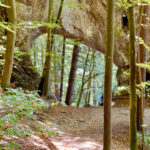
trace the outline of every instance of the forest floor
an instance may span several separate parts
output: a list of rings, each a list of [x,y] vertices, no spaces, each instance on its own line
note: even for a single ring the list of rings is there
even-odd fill
[[[34,120],[22,119],[19,125],[26,126],[34,131],[34,135],[29,135],[28,139],[22,139],[14,136],[15,141],[19,144],[19,149],[22,150],[102,150],[103,132],[103,106],[96,107],[92,107],[88,106],[83,108],[69,107],[65,107],[59,104],[53,107],[48,111],[42,111],[36,112],[37,117],[37,121]],[[129,107],[128,109],[129,102],[128,98],[117,98],[113,99],[114,103],[112,110],[112,144],[113,150],[129,150],[129,145],[128,139],[129,135],[128,133],[129,127]],[[145,115],[144,121],[148,129],[150,126],[150,116],[149,118],[150,110],[150,100],[147,100],[146,104]],[[52,131],[57,134],[53,136],[48,136],[45,134],[38,135],[39,131],[37,127],[39,123],[44,129],[48,131]],[[5,142],[9,142],[9,139],[5,139]]]

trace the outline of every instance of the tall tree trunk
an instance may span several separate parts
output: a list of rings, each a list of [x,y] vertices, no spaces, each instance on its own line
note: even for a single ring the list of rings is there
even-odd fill
[[[59,25],[60,22],[60,18],[61,16],[64,3],[64,0],[61,0],[59,9],[58,14],[56,21],[56,25],[58,23]]]
[[[72,100],[74,89],[74,84],[76,76],[76,72],[77,68],[78,58],[80,50],[80,47],[77,45],[75,45],[73,51],[72,60],[70,72],[68,84],[68,87],[66,97],[65,103],[68,105],[71,105],[72,104]]]
[[[13,32],[7,31],[7,36],[6,51],[4,67],[1,83],[1,85],[4,89],[5,88],[10,86],[10,81],[12,72],[14,57],[14,52],[16,36],[16,26],[15,28],[16,24],[17,17],[16,12],[16,5],[15,0],[6,0],[8,6],[9,4],[10,8],[7,9],[7,11],[9,22],[10,24],[14,25],[13,31],[15,32]]]
[[[50,91],[49,92],[50,88],[50,78],[51,62],[51,50],[52,52],[51,47],[51,30],[52,29],[48,28],[47,44],[46,50],[47,54],[46,59],[45,69],[44,67],[45,70],[44,75],[44,96],[47,96]],[[49,0],[49,6],[48,19],[48,23],[51,23],[52,13],[53,4],[53,0]]]
[[[44,67],[44,53],[42,48],[41,55],[41,65],[43,69]]]
[[[112,136],[111,119],[111,111],[112,93],[112,69],[113,61],[114,43],[114,4],[114,0],[107,0],[107,24],[106,43],[105,60],[106,61],[105,66],[104,86],[104,126],[103,149],[106,150],[111,150]]]
[[[92,60],[91,59],[92,63],[90,65],[90,71],[88,79],[87,91],[85,99],[85,105],[90,104],[90,100],[91,90],[90,92],[91,87],[92,75],[94,71],[94,62],[95,56],[95,52],[93,49],[92,54],[92,58],[91,56]],[[84,83],[85,85],[85,82]]]
[[[94,77],[92,81],[93,89],[93,103],[96,107],[97,103],[98,99],[97,100],[96,93],[96,89],[97,85],[96,80]],[[94,71],[93,76],[95,76],[95,72]]]
[[[64,0],[61,0],[58,12],[57,18],[55,22],[56,24],[60,24],[60,18],[61,16],[64,3]],[[51,40],[52,38],[51,43],[51,47],[53,47],[54,41],[55,28],[56,29],[55,27],[52,31],[52,35]]]
[[[89,88],[88,86],[89,89],[88,94],[87,98],[88,96],[88,102],[87,100],[88,103],[86,104],[90,105],[91,93],[91,89],[90,91],[91,87],[91,78],[89,81]]]
[[[129,131],[130,137],[129,136],[130,142],[130,150],[137,150],[137,126],[136,122],[137,122],[136,118],[137,108],[136,89],[136,43],[135,45],[136,39],[135,40],[136,33],[135,18],[134,5],[128,8],[129,20],[130,39],[130,46],[129,50],[130,62],[130,127]]]
[[[86,70],[88,60],[89,52],[88,50],[87,56],[85,62],[84,69],[82,77],[82,81],[81,88],[78,101],[77,106],[78,107],[79,107],[81,100],[84,86],[84,82]]]
[[[39,86],[38,91],[39,89],[39,94],[41,95],[41,93],[43,94],[43,92],[41,92],[40,91],[45,91],[44,95],[46,96],[48,93],[48,89],[47,90],[43,90],[44,88],[45,85],[45,88],[50,88],[49,89],[49,93],[51,90],[51,88],[48,82],[49,82],[48,80],[48,76],[50,77],[50,71],[49,74],[48,73],[46,78],[47,78],[47,79],[46,79],[45,78],[46,67],[44,67],[43,72],[42,78],[40,83]],[[54,42],[54,40],[55,28],[51,31],[52,30],[48,29],[48,32],[51,32],[49,33],[50,35],[50,40],[48,37],[47,45],[48,47],[48,42],[50,42],[49,45],[50,45],[50,49],[52,49]],[[64,2],[64,0],[61,0],[59,9],[57,19],[56,18],[56,23],[59,23],[61,15]],[[51,22],[52,18],[52,13],[50,12],[49,11],[50,15],[48,18],[49,21],[49,18]],[[47,56],[46,59],[45,63],[46,65],[48,61],[47,59],[50,59],[50,56]],[[51,65],[52,64],[49,64],[49,68]],[[52,4],[53,2],[53,0],[52,0]],[[47,80],[48,81],[44,81],[46,80]],[[49,70],[51,70],[50,68]],[[50,4],[50,1],[49,2]]]
[[[37,66],[37,60],[38,54],[37,56],[37,51],[34,51],[34,66]]]
[[[57,98],[58,100],[59,98],[59,84],[58,86],[59,77],[58,64],[57,53],[57,49],[56,40],[54,36],[54,44],[55,42],[53,50],[54,58],[54,80],[55,84],[54,82],[55,95]]]
[[[88,105],[89,103],[90,90],[91,86],[91,73],[90,73],[87,86],[87,92],[85,98],[85,105]]]
[[[142,96],[139,98],[138,96],[137,103],[137,127],[138,131],[142,131],[143,117],[143,110],[144,106],[143,105],[145,98],[145,89],[144,89],[140,92],[142,92]],[[148,26],[141,26],[140,31],[140,36],[146,45],[147,43],[148,45],[149,37],[149,30]],[[145,46],[142,44],[140,44],[139,47],[139,58],[140,58],[138,63],[143,63],[147,61],[147,52]],[[142,14],[142,21],[141,23],[145,25],[148,25],[149,21],[148,16],[149,18],[150,13],[150,9],[149,6],[143,6],[143,10],[141,16]],[[138,81],[139,79],[139,84],[141,84],[141,82],[145,82],[146,80],[146,69],[142,68],[141,68],[139,73],[140,73],[142,74],[137,77],[139,77]],[[140,78],[141,76],[141,80]]]
[[[63,91],[63,84],[64,76],[64,72],[65,58],[65,45],[66,39],[64,36],[63,43],[62,58],[62,61],[61,65],[62,63],[61,70],[61,77],[60,90],[60,101],[62,101]]]

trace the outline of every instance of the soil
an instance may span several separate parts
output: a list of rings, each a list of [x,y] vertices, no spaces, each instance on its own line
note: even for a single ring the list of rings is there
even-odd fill
[[[19,144],[19,149],[22,150],[101,150],[103,149],[102,145],[103,141],[103,107],[101,106],[97,107],[93,107],[89,106],[83,108],[79,108],[66,106],[65,107],[60,104],[54,106],[48,110],[39,111],[35,113],[37,117],[37,121],[31,120],[25,118],[21,120],[20,125],[25,126],[33,130],[34,131],[32,135],[28,135],[28,138],[24,139],[16,137],[14,137],[15,141]],[[129,109],[129,101],[128,97],[122,97],[113,99],[112,116],[112,150],[129,150]],[[150,116],[149,118],[150,110],[149,108],[150,104],[150,100],[146,100],[146,104],[144,121],[146,125],[146,132],[150,131],[149,130],[150,124]],[[39,131],[37,128],[38,123],[47,131],[52,131],[57,134],[53,136],[47,136],[44,132],[39,135]],[[9,139],[4,139],[6,140],[2,142],[9,142]],[[146,149],[148,150],[148,146]]]

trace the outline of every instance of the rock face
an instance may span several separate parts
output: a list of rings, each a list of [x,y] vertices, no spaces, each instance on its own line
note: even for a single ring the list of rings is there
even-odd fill
[[[40,80],[40,76],[35,70],[31,68],[29,68],[33,65],[31,61],[30,56],[24,56],[24,59],[21,61],[15,60],[14,63],[13,71],[11,79],[11,82],[15,84],[15,86],[20,86],[27,89],[37,90],[39,85]]]
[[[84,44],[93,48],[103,53],[105,53],[106,25],[106,4],[105,0],[72,0],[70,4],[70,0],[65,0],[65,4],[62,11],[61,22],[61,28],[56,29],[57,34],[63,35],[69,38],[73,38],[78,39]],[[16,0],[17,4],[17,11],[18,23],[25,21],[41,21],[43,22],[47,20],[48,8],[48,0]],[[116,8],[115,33],[115,45],[114,58],[114,62],[120,69],[125,67],[123,66],[128,66],[128,37],[127,32],[124,32],[122,25],[122,15],[124,14],[123,10]],[[43,27],[36,29],[27,29],[25,33],[21,27],[21,30],[18,30],[17,37],[16,46],[21,47],[22,51],[27,51],[31,47],[33,40],[37,38],[40,35],[45,33],[47,29]],[[56,0],[54,4],[54,10],[56,17],[58,12],[60,0]]]
[[[121,68],[118,68],[118,70],[116,76],[118,82],[118,86],[125,85],[129,85],[129,79],[128,75],[125,74],[129,73],[129,66],[125,66]],[[125,72],[127,73],[124,73]]]
[[[24,56],[23,56],[21,60],[19,60],[15,58],[14,61],[13,70],[11,78],[11,84],[12,82],[15,88],[17,86],[22,87],[27,89],[31,89],[34,90],[38,89],[39,84],[40,80],[40,76],[39,73],[32,68],[30,67],[34,65],[32,64],[30,56],[26,55]],[[1,78],[3,69],[4,59],[4,53],[1,52],[0,55],[0,80]]]
[[[63,8],[61,20],[61,29],[57,29],[57,33],[60,34],[64,35],[69,38],[75,38],[80,40],[86,45],[96,49],[104,53],[105,42],[106,12],[106,4],[105,0],[100,0],[102,1],[96,0],[72,0],[72,4],[70,4],[68,0],[65,0],[65,4]],[[33,0],[17,0],[17,6],[18,22],[23,21],[21,20],[28,21],[46,21],[47,19],[48,5],[48,0],[40,0],[42,1],[37,0],[31,1]],[[116,9],[115,32],[115,46],[114,59],[114,63],[119,67],[127,66],[128,64],[128,37],[126,33],[124,31],[122,27],[122,16],[124,12],[118,8]],[[30,42],[31,42],[38,36],[46,32],[46,28],[39,28],[41,29],[32,30],[29,35]],[[55,11],[55,15],[57,16],[60,0],[57,0],[54,5]],[[25,37],[20,34],[18,34],[18,39],[19,41]]]
[[[65,0],[65,4],[63,8],[61,20],[61,27],[63,28],[57,29],[57,33],[60,34],[64,35],[69,38],[75,38],[81,40],[84,44],[96,49],[104,53],[105,42],[105,38],[106,16],[106,4],[105,0],[100,0],[102,1],[96,0],[72,0],[72,1],[71,5],[68,0]],[[23,21],[21,20],[28,21],[46,21],[47,19],[48,5],[48,0],[33,0],[35,1],[29,0],[17,0],[17,6],[18,22]],[[119,67],[127,66],[128,64],[128,37],[126,33],[124,31],[122,27],[122,19],[123,11],[118,8],[116,9],[115,32],[115,46],[114,59],[114,63]],[[29,34],[29,38],[31,43],[37,36],[46,32],[46,28],[41,28],[40,29],[32,30]],[[55,16],[57,16],[60,0],[59,0],[54,3],[55,12]],[[24,38],[24,37],[22,33],[18,34],[18,39],[19,41]]]

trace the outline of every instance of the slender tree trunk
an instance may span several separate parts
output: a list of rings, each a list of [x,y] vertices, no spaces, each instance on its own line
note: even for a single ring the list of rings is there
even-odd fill
[[[106,43],[105,60],[105,68],[104,85],[104,129],[103,146],[103,150],[111,150],[112,136],[111,119],[111,111],[112,93],[112,69],[113,61],[114,43],[114,4],[114,0],[107,0],[107,24]]]
[[[56,21],[55,22],[56,24],[60,24],[60,18],[61,16],[64,3],[64,0],[61,0],[59,9]],[[52,39],[51,43],[51,47],[53,47],[54,41],[55,27],[52,31],[52,35],[51,39]]]
[[[145,90],[144,88],[141,92],[143,93],[141,97],[137,99],[137,127],[138,131],[142,131],[143,117],[143,109],[144,105],[143,105],[145,98]],[[139,62],[137,63],[143,63],[147,61],[147,52],[145,46],[142,44],[140,44],[139,47]],[[148,44],[149,38],[149,30],[148,26],[141,26],[140,31],[140,36],[143,40],[145,44]],[[148,16],[150,15],[150,11],[149,6],[143,6],[143,10],[141,16],[142,14],[142,24],[147,25],[148,25],[149,21]],[[139,84],[141,84],[141,82],[145,82],[146,80],[146,69],[142,68],[140,68],[141,72],[138,72],[142,74],[141,75],[137,77],[141,78],[140,77],[142,78],[140,79],[139,80]]]
[[[141,101],[142,103],[142,107],[143,105],[143,90],[140,88],[137,89],[140,90],[141,94],[141,96],[140,98],[137,94],[137,128],[138,130],[138,125],[142,124],[141,123]],[[139,18],[138,16],[139,20],[138,21],[139,27],[137,27],[137,34],[140,38],[141,26],[142,20],[143,6],[140,6],[139,9]],[[136,78],[136,84],[141,84],[142,82],[141,72],[141,68],[137,66],[136,75],[137,73]],[[140,63],[140,50],[139,45],[138,43],[137,54],[137,60],[136,58],[137,63]],[[138,42],[140,42],[139,40]]]
[[[132,6],[128,8],[129,18],[129,22],[130,38],[130,46],[129,50],[130,58],[130,127],[129,131],[130,137],[129,135],[130,143],[130,150],[137,150],[137,122],[136,118],[137,108],[136,89],[136,43],[135,45],[136,40],[135,38],[136,34],[135,17],[134,6]]]
[[[91,82],[91,77],[90,79],[91,74],[90,73],[89,78],[87,86],[87,92],[85,98],[85,105],[88,105],[89,103],[89,94],[90,96],[89,92],[90,94]]]
[[[91,87],[92,75],[94,71],[94,66],[95,68],[94,63],[95,56],[95,52],[93,49],[92,54],[92,62],[90,66],[91,71],[90,71],[88,79],[87,92],[85,99],[85,105],[90,104],[90,100],[91,90],[90,92]],[[85,82],[84,83],[85,85]]]
[[[96,93],[96,85],[97,87],[96,79],[94,77],[92,81],[93,87],[93,103],[96,107],[97,103],[98,99],[97,100]],[[95,72],[94,71],[93,76],[95,76]]]
[[[144,129],[142,125],[143,124],[144,124],[143,118],[144,114],[144,109],[145,93],[145,88],[143,89],[141,89],[141,97],[138,97],[137,95],[137,130],[142,132],[142,150],[144,149]],[[142,12],[140,12],[141,19],[140,24],[148,25],[149,21],[148,17],[150,14],[150,10],[149,6],[141,6],[141,7]],[[147,61],[147,52],[145,47],[142,43],[141,45],[139,45],[138,57],[137,63],[143,63]],[[139,36],[141,37],[145,44],[148,44],[149,36],[149,28],[146,26],[140,26],[140,34]],[[137,68],[137,84],[141,84],[141,83],[146,81],[146,69],[138,67]]]
[[[11,7],[7,9],[7,11],[9,22],[10,24],[14,25],[14,26],[13,30],[14,32],[7,31],[7,36],[6,51],[4,67],[1,83],[1,85],[4,89],[5,88],[10,86],[10,82],[12,71],[13,66],[14,52],[16,36],[16,26],[15,28],[16,24],[17,17],[16,12],[16,7],[15,0],[7,0],[7,5],[8,5]]]
[[[38,52],[34,51],[34,66],[37,66],[37,53]]]
[[[84,69],[82,77],[82,81],[81,88],[78,101],[77,106],[78,107],[79,107],[81,100],[84,86],[84,82],[86,70],[88,60],[89,52],[88,50],[87,56],[85,62]]]
[[[66,97],[65,103],[68,105],[71,105],[72,104],[72,100],[74,89],[74,84],[76,76],[77,65],[79,53],[80,51],[80,47],[77,45],[75,45],[73,51],[72,60],[70,74],[68,83],[68,87]]]
[[[92,75],[94,70],[94,62],[95,56],[95,52],[93,49],[92,54],[92,58],[91,56],[92,60],[91,58],[92,63],[90,65],[90,71],[89,76],[87,81],[88,81],[87,90],[87,92],[85,98],[85,105],[89,104],[90,100],[90,96],[91,94],[90,90],[91,86]],[[86,82],[84,82],[84,86],[85,84]]]
[[[44,53],[42,49],[41,54],[41,65],[43,69],[44,67]]]
[[[49,65],[46,67],[45,67],[48,62],[48,58],[50,61],[50,55],[46,57],[45,64],[43,71],[43,73],[41,81],[39,85],[39,86],[38,90],[41,91],[45,91],[44,93],[45,97],[48,93],[48,91],[51,92],[51,83],[49,86],[50,74],[50,69],[51,71],[50,67],[51,65],[49,61]],[[50,48],[48,49],[52,49],[54,42],[54,40],[55,28],[51,31],[52,30],[48,29],[48,34],[50,34],[50,38],[48,38],[47,43],[47,48],[48,46],[48,42],[50,46],[49,46]],[[59,23],[63,7],[64,1],[65,0],[61,0],[59,9],[58,14],[56,21],[56,23]],[[50,16],[48,18],[48,22],[50,21],[51,23],[52,18],[52,14],[51,10],[49,10]],[[49,1],[50,4],[50,2],[53,3],[53,0],[50,1],[50,0]],[[38,93],[41,95],[41,93],[43,94],[43,92],[41,92]],[[49,73],[47,69],[49,68]],[[49,8],[50,6],[52,10],[52,8],[50,5]],[[46,91],[45,89],[46,87]],[[46,78],[48,79],[45,79]]]
[[[60,91],[60,101],[62,101],[63,89],[63,84],[64,76],[64,72],[65,58],[65,45],[66,39],[64,36],[63,43],[62,58],[62,62],[61,73],[61,78]]]
[[[56,22],[57,23],[55,24],[60,23],[60,18],[61,16],[64,3],[64,0],[61,0],[59,9],[57,18]]]
[[[51,30],[52,29],[48,28],[47,44],[46,50],[47,54],[46,59],[45,69],[44,76],[44,96],[47,96],[50,91],[50,78],[51,62],[51,51],[52,53],[51,46]],[[53,4],[53,0],[49,0],[49,6],[48,19],[48,23],[51,23],[52,12]]]
[[[54,80],[55,84],[54,82],[55,95],[57,98],[58,100],[59,98],[59,86],[58,85],[59,77],[58,64],[57,53],[56,40],[54,36],[54,44],[55,42],[53,51],[54,57]]]
[[[88,86],[89,90],[87,98],[88,96],[88,105],[90,105],[91,93],[91,89],[90,91],[91,87],[91,80],[89,80],[89,88]]]

